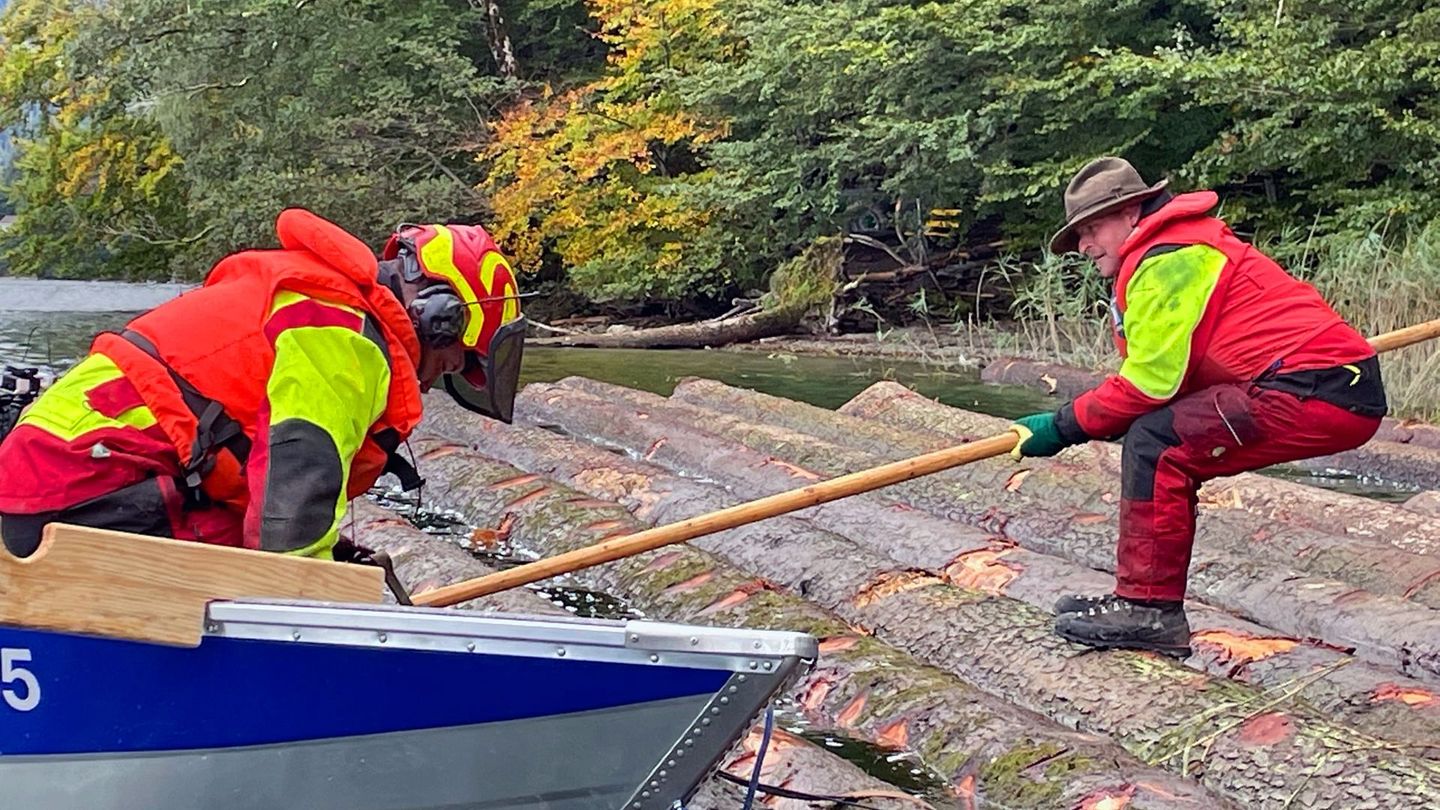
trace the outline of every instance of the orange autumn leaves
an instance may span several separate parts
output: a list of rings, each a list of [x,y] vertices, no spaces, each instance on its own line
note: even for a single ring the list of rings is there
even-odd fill
[[[495,213],[493,230],[521,267],[536,269],[549,251],[568,269],[576,285],[592,294],[667,293],[708,268],[719,272],[720,259],[712,245],[696,237],[710,226],[710,211],[687,192],[711,177],[697,158],[697,150],[726,135],[726,124],[688,110],[679,91],[688,74],[727,56],[731,48],[716,0],[669,0],[646,4],[592,0],[590,10],[610,51],[603,75],[585,84],[555,93],[550,86],[513,104],[494,128],[494,141],[481,157],[491,166],[485,186]]]

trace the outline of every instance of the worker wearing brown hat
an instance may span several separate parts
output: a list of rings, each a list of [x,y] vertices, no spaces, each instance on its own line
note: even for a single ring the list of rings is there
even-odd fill
[[[1082,168],[1064,191],[1066,222],[1049,243],[1053,253],[1083,252],[1114,285],[1111,309],[1114,340],[1122,358],[1120,370],[1057,411],[1023,417],[1012,427],[1022,436],[1015,457],[1050,456],[1075,443],[1124,436],[1115,592],[1109,595],[1064,597],[1057,605],[1057,633],[1089,646],[1153,649],[1175,655],[1189,654],[1189,630],[1183,606],[1200,483],[1209,479],[1356,447],[1372,437],[1387,407],[1375,350],[1307,284],[1298,280],[1211,215],[1219,200],[1212,190],[1172,195],[1165,180],[1148,185],[1129,162],[1104,156]]]

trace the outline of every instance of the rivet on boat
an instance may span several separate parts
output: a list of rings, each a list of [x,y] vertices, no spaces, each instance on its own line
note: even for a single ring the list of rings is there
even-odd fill
[[[698,637],[691,637],[689,641],[691,646],[698,646],[699,642]]]
[[[651,654],[648,659],[652,662],[659,662],[659,656],[655,654]]]
[[[476,649],[476,643],[472,641],[467,643],[466,647],[469,652],[474,652]]]
[[[294,630],[296,631],[292,631],[292,639],[297,641],[301,639],[301,634],[299,630]]]
[[[562,657],[566,656],[566,649],[562,647],[556,649],[557,656]]]
[[[377,635],[378,642],[383,644],[387,642],[388,638],[387,633],[382,632]]]

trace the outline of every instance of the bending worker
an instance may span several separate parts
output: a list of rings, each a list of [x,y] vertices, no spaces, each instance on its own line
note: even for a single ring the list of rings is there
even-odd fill
[[[1050,456],[1079,442],[1123,436],[1122,487],[1114,594],[1062,598],[1057,606],[1056,632],[1068,639],[1094,647],[1129,647],[1188,655],[1190,631],[1182,603],[1195,533],[1198,488],[1204,481],[1284,462],[1353,449],[1374,435],[1387,408],[1376,352],[1307,284],[1296,279],[1210,214],[1219,200],[1212,190],[1171,195],[1164,181],[1148,186],[1128,161],[1108,156],[1091,162],[1074,177],[1064,194],[1067,221],[1050,242],[1053,253],[1078,250],[1093,261],[1101,275],[1113,281],[1113,336],[1123,360],[1119,371],[1055,412],[1024,416],[1013,428],[1022,435],[1015,456]]]
[[[87,356],[35,400],[0,446],[0,535],[12,554],[33,554],[45,524],[55,521],[329,559],[349,500],[362,494],[386,471],[396,473],[408,488],[419,480],[395,451],[422,418],[422,393],[439,382],[471,411],[508,421],[512,413],[525,332],[514,274],[488,234],[478,226],[404,226],[386,243],[380,263],[363,241],[304,209],[287,209],[276,220],[280,249],[241,251],[219,261],[202,286],[135,318],[121,332],[99,334]]]

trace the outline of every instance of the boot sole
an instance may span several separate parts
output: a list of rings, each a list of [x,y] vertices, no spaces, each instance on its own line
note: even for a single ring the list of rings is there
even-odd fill
[[[1130,649],[1156,652],[1171,657],[1182,660],[1192,655],[1192,650],[1188,645],[1182,646],[1170,645],[1153,642],[1135,641],[1127,642],[1109,641],[1082,637],[1057,629],[1056,634],[1069,641],[1096,649]]]

